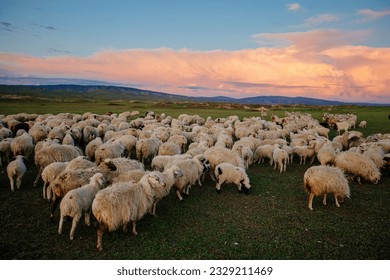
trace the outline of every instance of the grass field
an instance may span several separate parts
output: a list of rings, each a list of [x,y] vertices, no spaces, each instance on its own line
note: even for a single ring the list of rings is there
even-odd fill
[[[1,166],[0,179],[0,259],[185,259],[190,260],[205,259],[308,259],[329,260],[390,259],[390,174],[388,170],[383,172],[381,181],[376,186],[366,182],[362,191],[355,182],[350,183],[351,195],[338,209],[334,204],[333,196],[328,196],[328,205],[324,206],[320,197],[314,198],[313,211],[307,210],[307,195],[303,189],[303,174],[310,165],[300,166],[296,157],[294,163],[289,165],[285,174],[278,173],[266,163],[252,165],[248,171],[253,190],[247,195],[238,193],[234,185],[223,185],[221,194],[217,194],[214,183],[208,177],[202,187],[196,186],[192,188],[190,196],[180,203],[173,191],[157,205],[157,217],[147,216],[137,224],[139,235],[124,234],[121,230],[103,235],[104,252],[96,252],[96,226],[87,227],[80,221],[73,241],[69,240],[70,221],[65,222],[63,235],[57,234],[59,216],[57,211],[54,224],[49,221],[49,205],[42,198],[41,184],[33,189],[32,184],[37,172],[31,159],[28,165],[28,171],[20,190],[11,194],[5,168]],[[105,101],[61,103],[7,101],[0,104],[0,114],[27,113],[57,113],[62,112],[83,113],[89,111],[94,113],[117,112],[138,110],[142,113],[151,110],[173,116],[184,113],[216,118],[237,115],[241,118],[260,115],[254,108],[234,107],[228,108],[214,104],[196,104],[109,102]],[[309,113],[318,119],[327,111],[334,113],[355,113],[359,120],[367,120],[368,126],[362,131],[366,136],[375,133],[389,133],[389,107],[298,107],[271,107],[267,119],[273,114],[283,116],[285,111],[296,111]]]

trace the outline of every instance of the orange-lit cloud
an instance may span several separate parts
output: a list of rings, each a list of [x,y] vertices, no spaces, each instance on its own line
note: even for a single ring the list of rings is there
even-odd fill
[[[9,73],[19,76],[54,77],[102,80],[122,84],[135,84],[147,89],[179,94],[197,96],[224,95],[234,97],[244,97],[260,95],[272,95],[303,96],[336,100],[351,101],[390,102],[390,48],[374,48],[348,45],[346,42],[358,37],[358,33],[343,34],[348,38],[343,37],[341,31],[333,30],[268,35],[264,34],[254,36],[254,38],[283,39],[288,40],[289,45],[284,47],[262,47],[254,49],[231,51],[216,50],[212,51],[173,50],[164,48],[156,49],[105,50],[87,57],[61,56],[43,57],[35,57],[17,54],[0,53],[0,72]],[[334,37],[333,43],[329,42],[330,37]]]

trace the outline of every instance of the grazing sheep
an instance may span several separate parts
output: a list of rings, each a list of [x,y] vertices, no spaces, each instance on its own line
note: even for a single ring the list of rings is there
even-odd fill
[[[164,142],[166,143],[162,143],[158,151],[158,155],[169,155],[169,156],[181,154],[181,147],[177,144],[173,142]]]
[[[99,137],[97,137],[91,141],[87,144],[85,148],[85,152],[87,159],[91,161],[95,161],[95,152],[99,146],[103,145],[103,142],[101,138]]]
[[[172,163],[177,166],[182,172],[182,176],[176,179],[175,183],[174,183],[178,199],[181,201],[184,200],[180,193],[185,193],[188,197],[189,191],[192,185],[194,185],[197,181],[200,186],[202,185],[201,180],[202,175],[209,171],[209,163],[207,159],[202,155],[198,155],[191,159],[179,160]]]
[[[120,141],[109,141],[98,147],[95,152],[95,161],[97,165],[98,165],[106,159],[110,159],[119,158],[123,156],[125,149],[124,144]]]
[[[97,247],[98,251],[103,251],[102,238],[105,231],[111,232],[122,226],[124,231],[127,232],[127,225],[130,220],[133,224],[132,234],[137,235],[136,226],[136,221],[140,220],[151,208],[153,204],[155,194],[151,185],[159,183],[154,176],[147,174],[137,183],[127,182],[117,183],[98,192],[95,197],[92,204],[92,212],[99,223],[99,226],[97,230]]]
[[[267,144],[257,147],[256,149],[253,156],[253,161],[259,163],[264,162],[264,158],[268,158],[270,161],[270,165],[274,164],[273,163],[273,152],[275,145],[278,146],[278,144]]]
[[[326,201],[327,193],[333,193],[335,201],[336,206],[340,207],[339,201],[342,203],[345,197],[350,198],[350,191],[348,181],[345,176],[341,169],[335,167],[322,165],[320,166],[315,166],[311,167],[305,172],[304,177],[304,189],[308,192],[309,196],[308,201],[308,208],[313,211],[312,204],[314,196],[324,194],[323,203],[326,206]]]
[[[289,162],[289,157],[286,151],[278,147],[278,145],[275,145],[273,152],[273,156],[274,168],[275,171],[279,165],[279,173],[286,172],[286,167],[288,160]]]
[[[251,187],[249,178],[246,173],[244,168],[236,166],[230,163],[222,163],[217,165],[215,169],[216,187],[217,192],[220,193],[220,188],[223,183],[233,183],[237,185],[239,192],[241,192],[243,187],[244,192],[247,193]]]
[[[15,179],[16,181],[16,187],[19,191],[21,185],[22,179],[26,171],[26,167],[23,161],[24,156],[20,155],[17,155],[15,160],[11,161],[7,166],[7,173],[10,183],[11,191],[14,192],[15,188]]]
[[[372,160],[379,170],[384,166],[384,160],[383,160],[385,153],[382,147],[382,146],[377,143],[373,143],[369,145],[365,144],[363,144],[363,148],[364,150],[363,154],[370,158]]]
[[[366,180],[372,183],[376,184],[379,182],[381,175],[379,170],[376,166],[374,162],[368,157],[362,154],[357,153],[348,151],[342,152],[336,155],[334,162],[334,165],[342,170],[347,174],[353,177],[357,177],[357,180],[361,188],[362,187],[361,180],[362,179]]]
[[[293,149],[294,153],[298,155],[300,158],[300,164],[303,165],[301,164],[305,165],[306,161],[306,157],[307,158],[311,159],[310,164],[313,164],[315,157],[315,151],[316,141],[310,141],[309,145],[305,146],[294,146]]]
[[[90,225],[90,216],[92,203],[95,196],[98,191],[102,189],[105,185],[105,179],[102,173],[95,173],[90,179],[89,183],[79,188],[69,191],[64,197],[61,201],[60,206],[60,219],[59,223],[58,234],[62,234],[62,230],[64,218],[67,216],[71,217],[73,219],[70,234],[70,240],[73,240],[75,231],[77,224],[81,217],[84,212],[85,218],[85,224]]]
[[[341,131],[343,131],[347,132],[348,130],[351,126],[351,125],[348,121],[345,121],[341,122],[336,122],[336,128],[339,136],[341,133]]]
[[[34,143],[39,143],[37,142],[42,141],[47,137],[48,133],[48,130],[46,126],[41,122],[36,122],[28,131],[31,136],[32,136]]]
[[[366,128],[367,124],[367,121],[364,120],[360,122],[358,126],[360,128]]]
[[[319,150],[317,154],[317,158],[321,165],[333,165],[334,160],[336,156],[336,151],[333,147],[332,143],[326,143],[328,144],[324,144]]]

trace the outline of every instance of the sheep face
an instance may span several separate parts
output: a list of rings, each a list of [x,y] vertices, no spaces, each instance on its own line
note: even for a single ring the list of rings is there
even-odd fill
[[[117,169],[116,165],[114,164],[112,160],[108,159],[106,159],[105,158],[104,163],[108,168],[111,171],[116,171]]]
[[[240,182],[239,188],[239,192],[243,192],[242,191],[246,194],[248,194],[250,189],[251,189],[251,187],[248,181],[244,179],[243,178]]]

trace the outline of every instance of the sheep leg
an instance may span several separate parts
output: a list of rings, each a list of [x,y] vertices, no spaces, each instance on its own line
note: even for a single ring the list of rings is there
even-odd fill
[[[41,176],[43,170],[43,166],[42,168],[41,166],[38,172],[37,176],[33,184],[33,187],[37,187],[36,186]]]
[[[311,210],[313,210],[312,205],[313,200],[314,196],[314,194],[312,193],[309,194],[308,203],[308,208]]]
[[[55,196],[54,195],[52,202],[50,217],[50,220],[53,221],[54,221],[54,214],[58,204],[59,204],[60,200],[60,199]]]
[[[123,232],[126,233],[128,232],[128,222],[124,223],[124,225],[122,227]]]
[[[181,194],[179,190],[176,190],[177,198],[178,196],[179,201],[182,201],[183,200],[183,196],[182,198]]]
[[[335,194],[334,193],[335,202],[336,206],[339,207],[340,207],[340,205],[338,201],[337,195]]]
[[[100,224],[97,230],[97,249],[100,253],[103,249],[102,242],[102,237],[104,233],[105,229],[106,231],[106,226],[102,224]]]
[[[223,182],[224,181],[220,182],[220,181],[216,184],[216,188],[218,195],[221,191],[220,188],[221,190],[221,185]]]
[[[323,200],[323,205],[326,205],[327,203],[326,199],[327,201],[327,193],[324,193]]]
[[[152,214],[153,216],[157,216],[156,213],[156,208],[157,202],[154,202],[152,208]]]
[[[70,233],[70,240],[73,240],[74,239],[74,235],[77,224],[81,217],[81,213],[77,213],[73,218],[72,223],[72,225]]]
[[[87,226],[90,226],[90,220],[91,210],[87,210],[84,215],[84,221]]]
[[[43,198],[46,199],[47,199],[47,182],[44,182],[42,191],[43,193]]]
[[[10,187],[12,192],[14,192],[14,180],[13,175],[9,176],[8,175],[10,182]]]
[[[21,186],[22,178],[23,177],[19,176],[16,178],[16,188],[19,190]]]
[[[136,230],[136,221],[132,221],[133,226],[132,231],[133,235],[137,235],[138,233]]]
[[[64,219],[65,215],[64,217],[61,213],[60,218],[58,230],[58,234],[62,234],[62,231]]]

